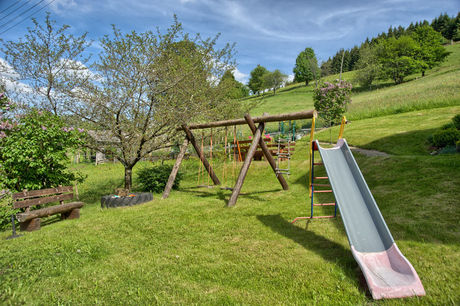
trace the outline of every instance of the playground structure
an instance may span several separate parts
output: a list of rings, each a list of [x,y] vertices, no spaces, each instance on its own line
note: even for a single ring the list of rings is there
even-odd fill
[[[253,118],[247,113],[243,119],[226,120],[200,124],[182,125],[178,130],[184,131],[186,135],[168,180],[162,197],[167,198],[171,190],[178,171],[185,154],[188,144],[191,143],[204,167],[208,173],[214,185],[220,185],[220,181],[214,171],[211,165],[204,155],[201,148],[196,140],[192,130],[241,125],[247,124],[252,132],[253,136],[252,142],[247,151],[238,177],[234,186],[229,200],[226,206],[231,207],[235,205],[239,195],[247,173],[258,146],[260,146],[264,156],[274,172],[283,190],[288,190],[288,185],[274,159],[262,136],[265,127],[265,123],[270,122],[277,122],[289,120],[311,119],[317,116],[316,110],[308,110],[299,112],[275,115],[270,115],[264,112],[263,116]],[[256,127],[256,122],[259,125]]]
[[[310,140],[310,175],[309,186],[311,202],[311,210],[310,217],[297,217],[293,222],[301,219],[330,218],[336,217],[338,208],[345,228],[353,256],[362,270],[373,299],[392,298],[400,298],[425,295],[425,291],[420,279],[412,265],[404,256],[398,248],[363,176],[343,135],[346,120],[343,116],[337,143],[333,148],[326,149],[321,147],[318,141],[314,139],[315,118],[313,118]],[[334,193],[335,203],[314,204],[314,195],[319,192]],[[334,215],[324,216],[314,216],[314,206],[334,206]],[[314,167],[318,165],[324,166],[327,174],[325,177],[315,177]],[[314,157],[315,151],[319,151],[323,162],[316,162]],[[329,179],[330,184],[316,184],[314,180],[324,180]],[[331,186],[330,190],[314,190],[319,186]]]

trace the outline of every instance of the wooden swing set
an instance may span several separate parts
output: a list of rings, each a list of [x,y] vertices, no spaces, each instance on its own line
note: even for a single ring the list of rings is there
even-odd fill
[[[163,199],[168,198],[189,143],[191,143],[197,154],[202,164],[208,173],[214,185],[221,185],[220,181],[214,171],[212,166],[203,154],[203,149],[196,140],[192,130],[242,125],[247,124],[253,135],[253,139],[244,159],[244,161],[234,187],[232,189],[232,193],[226,207],[231,207],[235,205],[242,187],[250,165],[258,146],[260,147],[266,160],[268,161],[283,189],[288,190],[288,185],[282,174],[278,171],[276,163],[267,145],[262,137],[262,134],[265,128],[265,123],[270,122],[277,122],[291,120],[309,119],[317,116],[316,110],[304,111],[284,114],[272,115],[265,113],[261,116],[252,118],[249,114],[245,114],[244,119],[225,120],[199,124],[183,125],[177,129],[185,132],[186,136],[176,160],[163,193]],[[256,122],[259,125],[256,127]]]

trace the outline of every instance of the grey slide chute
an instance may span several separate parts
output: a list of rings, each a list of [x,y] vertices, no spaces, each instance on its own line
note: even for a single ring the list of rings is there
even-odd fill
[[[345,139],[339,139],[337,145],[331,149],[322,148],[316,140],[316,145],[320,153],[342,218],[353,255],[361,268],[368,284],[370,291],[375,299],[404,297],[418,295],[426,295],[423,286],[416,272],[410,263],[399,251],[367,184]]]

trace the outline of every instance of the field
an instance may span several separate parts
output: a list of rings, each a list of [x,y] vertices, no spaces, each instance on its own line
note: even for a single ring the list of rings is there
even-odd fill
[[[308,136],[299,141],[291,165],[290,190],[283,191],[266,161],[253,162],[235,209],[224,208],[231,192],[217,188],[197,188],[198,161],[193,157],[185,161],[181,168],[185,176],[180,188],[164,201],[156,194],[153,201],[139,206],[113,209],[100,209],[100,197],[122,185],[122,165],[109,163],[95,167],[90,164],[71,165],[89,176],[79,188],[81,198],[86,204],[78,220],[58,221],[57,217],[49,218],[40,231],[32,232],[14,240],[5,240],[11,233],[7,231],[0,233],[0,304],[317,304],[373,304],[458,305],[460,301],[460,243],[458,195],[460,191],[460,154],[431,155],[425,140],[430,134],[460,112],[460,44],[447,47],[453,52],[448,61],[422,78],[411,77],[409,81],[397,86],[383,82],[370,92],[356,87],[347,117],[351,120],[344,132],[350,145],[385,152],[389,156],[368,156],[355,153],[356,159],[398,246],[418,272],[427,293],[426,297],[376,301],[371,298],[361,272],[351,253],[341,218],[290,224],[295,217],[308,215]],[[279,91],[275,97],[267,93],[252,114],[259,115],[266,111],[273,114],[313,108],[312,86],[294,85]],[[227,174],[223,185],[232,186],[240,165],[215,160],[216,172],[221,179],[223,166]],[[322,141],[329,141],[329,131],[325,129],[316,136]],[[317,209],[318,214],[329,214],[331,208]],[[141,162],[134,171],[146,166],[148,162]],[[337,136],[337,127],[331,131],[334,140]]]

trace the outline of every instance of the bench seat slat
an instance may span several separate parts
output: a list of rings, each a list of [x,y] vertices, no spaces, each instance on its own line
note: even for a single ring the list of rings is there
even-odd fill
[[[23,222],[36,218],[39,218],[49,216],[55,214],[66,212],[71,210],[73,209],[80,208],[85,204],[82,202],[72,202],[70,203],[63,204],[61,205],[57,205],[27,212],[17,214],[16,217],[18,221]]]
[[[38,190],[35,190],[20,192],[13,194],[13,200],[23,199],[27,199],[46,195],[51,195],[61,193],[72,193],[73,191],[73,186],[61,186],[63,187],[50,188]]]
[[[73,199],[73,195],[74,194],[70,193],[69,194],[53,195],[55,196],[37,198],[29,199],[21,201],[16,201],[13,206],[15,209],[27,207],[31,206],[44,204],[53,202],[69,200]]]

